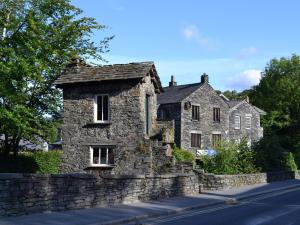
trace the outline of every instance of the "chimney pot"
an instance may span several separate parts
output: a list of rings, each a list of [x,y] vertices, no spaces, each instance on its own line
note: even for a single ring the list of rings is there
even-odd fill
[[[201,83],[207,83],[208,85],[209,81],[209,77],[205,72],[201,77]]]
[[[177,82],[175,81],[175,77],[173,74],[171,77],[171,81],[169,83],[169,87],[177,86]]]

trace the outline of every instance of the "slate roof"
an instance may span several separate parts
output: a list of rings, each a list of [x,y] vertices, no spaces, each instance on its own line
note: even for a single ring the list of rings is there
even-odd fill
[[[230,108],[232,108],[241,103],[245,101],[246,102],[245,100],[229,100],[231,101],[227,101],[227,105],[228,104]],[[266,115],[267,113],[261,109],[249,103],[247,104],[249,104],[261,115]]]
[[[190,84],[182,85],[167,87],[163,88],[164,92],[159,95],[157,100],[158,102],[158,104],[163,104],[176,103],[180,102],[204,84],[200,83],[193,83],[195,84]]]
[[[153,81],[159,91],[162,91],[161,83],[155,68],[154,62],[143,62],[123,64],[117,64],[98,66],[93,66],[86,64],[80,63],[72,64],[72,67],[69,67],[64,74],[61,75],[54,83],[55,85],[60,86],[68,84],[103,81],[112,80],[119,80],[136,79],[140,79],[150,74]]]

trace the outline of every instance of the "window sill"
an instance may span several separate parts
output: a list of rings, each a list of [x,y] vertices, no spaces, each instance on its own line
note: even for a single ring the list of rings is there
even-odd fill
[[[109,121],[107,122],[90,122],[85,125],[85,127],[88,126],[107,126],[111,124],[111,122]]]
[[[116,166],[117,165],[110,165],[106,164],[108,165],[102,164],[104,165],[90,165],[87,167],[94,168],[112,168]]]

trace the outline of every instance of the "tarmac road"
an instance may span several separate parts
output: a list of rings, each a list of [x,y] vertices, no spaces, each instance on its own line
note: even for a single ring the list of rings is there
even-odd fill
[[[289,225],[300,224],[300,188],[288,190],[277,193],[269,194],[239,202],[230,201],[225,205],[218,206],[209,208],[190,211],[184,213],[171,216],[160,217],[152,220],[141,221],[140,224],[144,225],[149,224],[176,225],[243,225],[285,225]]]

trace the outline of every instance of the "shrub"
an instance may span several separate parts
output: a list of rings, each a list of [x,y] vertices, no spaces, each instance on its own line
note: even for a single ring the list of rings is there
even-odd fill
[[[0,173],[33,173],[50,174],[54,174],[59,173],[59,169],[61,160],[62,151],[54,151],[44,152],[40,151],[34,152],[26,152],[20,153],[16,156],[11,155],[7,156],[0,155]]]
[[[290,152],[283,152],[282,155],[282,168],[286,169],[284,170],[293,171],[297,171],[297,165],[296,165],[294,157],[292,153]]]
[[[190,152],[184,149],[183,149],[176,147],[175,147],[172,152],[174,157],[175,157],[176,161],[181,162],[194,162],[195,158],[193,154],[193,153]]]
[[[203,168],[206,172],[218,174],[233,174],[250,173],[254,173],[259,171],[260,169],[255,166],[254,161],[254,153],[247,145],[246,140],[242,140],[240,144],[237,144],[233,142],[224,141],[219,144],[215,149],[217,154],[213,156],[203,156],[202,158],[203,164]]]

